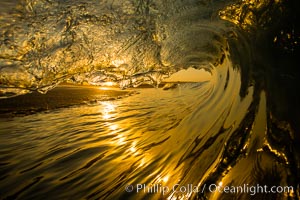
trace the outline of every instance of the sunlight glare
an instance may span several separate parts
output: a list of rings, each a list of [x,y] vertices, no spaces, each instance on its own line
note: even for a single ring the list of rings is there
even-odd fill
[[[114,131],[118,129],[118,125],[116,124],[111,124],[113,125],[109,125],[110,130]]]
[[[102,115],[103,113],[102,118],[105,120],[112,118],[114,116],[111,113],[115,111],[115,105],[110,102],[101,102],[101,103],[103,106]]]

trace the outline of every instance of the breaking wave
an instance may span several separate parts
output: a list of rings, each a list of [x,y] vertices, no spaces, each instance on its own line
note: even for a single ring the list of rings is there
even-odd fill
[[[299,76],[298,61],[296,55],[299,51],[299,31],[296,26],[298,7],[296,1],[256,1],[248,0],[227,2],[202,0],[172,1],[130,0],[126,1],[36,0],[24,0],[19,2],[3,1],[0,19],[0,81],[1,99],[36,91],[44,93],[63,82],[98,84],[110,81],[117,83],[122,88],[135,87],[145,83],[156,86],[172,74],[186,68],[204,69],[212,75],[205,88],[192,87],[199,100],[194,105],[192,112],[167,131],[167,137],[151,152],[161,152],[157,159],[169,162],[166,170],[158,168],[162,177],[174,177],[168,182],[181,185],[192,184],[202,186],[209,183],[216,183],[241,185],[242,183],[276,185],[292,185],[296,190],[281,197],[298,199],[299,195],[300,162],[299,135],[299,97],[297,93]],[[191,193],[180,196],[176,193],[168,194],[168,198],[223,198],[207,191],[203,193]],[[123,193],[112,193],[108,191],[102,197],[122,197]],[[130,176],[125,180],[133,182],[139,178]],[[173,152],[169,153],[173,145],[177,146]],[[116,187],[126,184],[121,181]],[[275,196],[261,196],[271,199]],[[237,199],[247,194],[240,194]],[[152,180],[144,179],[150,184]],[[97,194],[88,197],[93,199]],[[131,197],[126,193],[124,197]]]

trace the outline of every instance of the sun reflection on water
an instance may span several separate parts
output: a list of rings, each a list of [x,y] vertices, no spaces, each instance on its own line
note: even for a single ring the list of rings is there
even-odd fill
[[[116,105],[112,104],[114,103],[108,102],[101,102],[101,104],[103,107],[102,112],[101,110],[102,114],[102,118],[105,120],[111,119],[114,115],[112,114],[114,113],[116,109]]]
[[[109,139],[106,144],[110,148],[106,156],[110,159],[112,158],[117,170],[112,174],[108,176],[112,179],[120,174],[124,175],[124,184],[144,184],[149,188],[157,186],[173,188],[173,186],[180,183],[183,178],[182,173],[183,166],[177,166],[181,156],[174,156],[161,145],[156,144],[163,140],[163,138],[157,137],[147,128],[145,126],[136,128],[136,124],[138,124],[133,116],[144,112],[143,110],[138,113],[126,104],[120,104],[119,101],[104,101],[99,104],[101,116],[99,116],[106,129]],[[174,193],[166,194],[164,195],[171,195],[171,197],[178,198],[190,196],[192,194],[182,194],[176,186]],[[138,180],[135,179],[136,173],[137,173],[144,177]],[[168,167],[160,168],[163,163],[168,163]],[[142,121],[146,120],[150,116],[145,116],[145,118],[138,119]],[[151,126],[151,122],[142,125]],[[171,156],[175,161],[168,160]],[[154,116],[152,112],[151,117]]]
[[[117,137],[117,143],[118,145],[122,145],[127,143],[126,138],[123,134],[119,134]]]
[[[110,126],[109,124],[109,129],[113,131],[116,131],[117,130],[119,126],[116,124],[111,124]]]
[[[130,150],[132,153],[136,153],[137,149],[136,148],[136,142],[133,142],[131,147]]]

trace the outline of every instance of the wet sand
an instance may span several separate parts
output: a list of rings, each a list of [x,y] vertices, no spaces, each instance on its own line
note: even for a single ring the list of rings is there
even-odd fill
[[[100,100],[114,100],[135,93],[131,90],[119,90],[116,88],[105,88],[94,86],[84,86],[64,85],[60,85],[55,88],[49,91],[45,94],[41,94],[36,92],[15,97],[6,99],[0,99],[0,117],[10,117],[18,115],[25,115],[32,114],[38,112],[50,110],[65,107],[89,103],[95,103]]]

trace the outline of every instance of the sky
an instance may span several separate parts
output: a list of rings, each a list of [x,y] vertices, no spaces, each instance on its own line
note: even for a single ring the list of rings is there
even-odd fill
[[[193,68],[189,68],[186,70],[182,70],[178,72],[173,74],[168,78],[163,81],[170,82],[201,82],[205,81],[210,80],[211,75],[210,74],[210,73],[202,69],[198,70]]]

